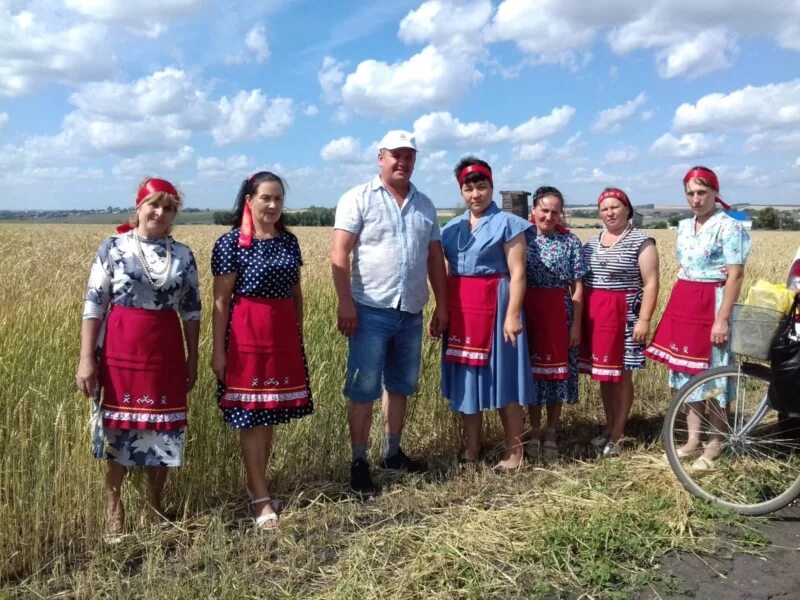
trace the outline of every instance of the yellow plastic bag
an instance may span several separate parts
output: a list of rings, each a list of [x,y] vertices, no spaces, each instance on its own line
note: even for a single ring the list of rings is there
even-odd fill
[[[749,290],[744,303],[747,305],[760,307],[778,311],[782,313],[787,314],[791,309],[794,298],[794,294],[782,285],[773,284],[764,280],[758,280]]]

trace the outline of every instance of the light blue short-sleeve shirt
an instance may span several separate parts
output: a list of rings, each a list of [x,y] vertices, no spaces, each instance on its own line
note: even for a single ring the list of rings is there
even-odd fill
[[[408,194],[401,207],[377,176],[368,183],[355,187],[343,194],[337,205],[334,229],[344,230],[357,236],[352,255],[351,280],[353,298],[356,302],[378,308],[394,308],[413,313],[421,312],[428,299],[427,264],[429,243],[441,240],[435,206],[428,197],[411,184]]]
[[[714,282],[727,280],[727,264],[745,265],[751,246],[750,235],[740,222],[718,209],[703,225],[699,231],[695,232],[696,217],[681,220],[678,227],[676,243],[676,253],[680,267],[678,277],[685,280]]]

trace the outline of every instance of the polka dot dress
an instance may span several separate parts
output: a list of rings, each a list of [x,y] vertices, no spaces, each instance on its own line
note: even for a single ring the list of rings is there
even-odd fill
[[[258,298],[291,298],[291,288],[300,280],[300,268],[303,263],[299,244],[295,235],[283,231],[278,237],[270,239],[254,239],[251,248],[243,248],[238,245],[239,229],[235,228],[217,240],[212,253],[211,265],[213,276],[238,273],[233,294]],[[234,429],[245,429],[257,426],[282,424],[313,413],[313,404],[310,399],[306,406],[266,409],[222,408],[224,420]],[[218,381],[217,396],[218,402],[225,393],[225,383]],[[308,368],[304,348],[303,360],[308,386]]]

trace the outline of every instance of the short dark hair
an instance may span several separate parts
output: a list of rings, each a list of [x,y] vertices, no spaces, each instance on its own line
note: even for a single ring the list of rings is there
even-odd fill
[[[487,162],[471,155],[469,155],[462,158],[457,164],[454,169],[454,174],[460,186],[466,183],[473,184],[479,181],[488,181],[492,183],[491,178],[480,172],[474,172],[470,173],[461,181],[459,181],[459,176],[464,169],[472,165],[479,165],[485,168],[490,172],[493,172],[490,166]]]
[[[562,213],[564,209],[564,198],[562,193],[556,187],[550,186],[541,186],[535,190],[532,200],[532,206],[537,206],[542,199],[547,196],[552,196],[556,197],[560,200]]]

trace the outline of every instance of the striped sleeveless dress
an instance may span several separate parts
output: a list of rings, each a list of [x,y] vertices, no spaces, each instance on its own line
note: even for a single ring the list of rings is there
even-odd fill
[[[611,246],[607,248],[600,243],[602,232],[588,240],[583,247],[583,258],[588,271],[583,280],[585,285],[591,288],[615,291],[631,290],[625,297],[627,308],[624,326],[624,370],[636,370],[645,368],[645,361],[643,353],[645,345],[633,341],[633,331],[639,316],[643,293],[643,282],[638,263],[638,257],[642,247],[648,240],[654,240],[639,229],[630,229],[626,236]]]

